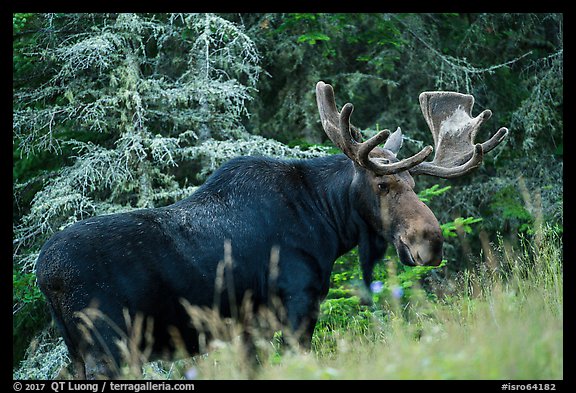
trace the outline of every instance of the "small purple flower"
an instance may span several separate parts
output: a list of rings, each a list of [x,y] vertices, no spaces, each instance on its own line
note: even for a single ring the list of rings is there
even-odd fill
[[[394,286],[391,291],[392,296],[396,299],[400,299],[402,297],[403,293],[403,288],[400,286]]]
[[[192,367],[185,371],[185,378],[188,380],[193,380],[197,378],[198,374],[197,369],[194,367]]]
[[[370,285],[370,289],[372,293],[379,293],[383,291],[384,285],[381,281],[373,281]]]

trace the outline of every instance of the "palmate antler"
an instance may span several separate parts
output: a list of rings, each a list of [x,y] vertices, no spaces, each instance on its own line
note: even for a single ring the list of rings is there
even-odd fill
[[[390,131],[386,129],[364,142],[358,129],[349,123],[353,105],[349,103],[345,104],[341,112],[337,111],[332,86],[321,81],[316,86],[317,103],[323,127],[326,133],[335,145],[351,159],[359,165],[379,175],[392,174],[407,170],[413,175],[423,174],[445,178],[457,177],[467,173],[480,165],[484,155],[498,145],[507,135],[509,129],[502,127],[486,142],[479,144],[474,143],[475,136],[482,123],[491,117],[492,111],[486,110],[473,119],[471,112],[474,102],[474,96],[453,92],[422,92],[419,98],[422,111],[426,121],[433,135],[436,153],[432,162],[423,162],[433,150],[431,146],[427,146],[413,156],[394,163],[375,157],[370,157],[370,152],[389,137]],[[397,130],[390,139],[400,138],[400,143],[394,142],[393,145],[401,146],[401,133]]]
[[[350,117],[353,110],[353,105],[349,103],[345,104],[340,113],[337,109],[334,97],[334,92],[332,86],[321,81],[316,85],[316,95],[318,107],[323,127],[327,135],[338,148],[351,159],[359,165],[379,175],[385,175],[392,174],[407,170],[424,161],[433,150],[431,146],[427,146],[418,153],[413,156],[398,162],[390,163],[388,161],[369,156],[370,152],[376,147],[387,139],[390,134],[390,130],[384,130],[364,142],[358,129],[350,124]]]
[[[491,117],[492,113],[488,108],[474,118],[471,115],[474,99],[472,95],[450,92],[421,92],[419,99],[422,112],[434,138],[435,150],[435,155],[432,162],[424,162],[414,167],[409,170],[412,175],[418,175],[423,174],[446,178],[458,177],[467,173],[480,165],[484,155],[498,145],[507,135],[508,129],[504,127],[500,128],[490,139],[483,143],[475,144],[474,139],[482,123]]]

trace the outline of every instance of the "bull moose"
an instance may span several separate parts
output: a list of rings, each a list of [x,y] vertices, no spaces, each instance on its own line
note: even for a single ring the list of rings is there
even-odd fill
[[[319,312],[319,304],[327,295],[333,263],[338,257],[357,246],[365,284],[370,282],[374,265],[383,255],[389,243],[395,245],[401,263],[408,265],[439,265],[442,259],[443,238],[437,218],[413,191],[415,175],[429,175],[444,178],[462,176],[480,165],[484,154],[497,146],[509,132],[503,126],[485,143],[474,143],[475,136],[481,124],[492,115],[489,109],[472,118],[473,96],[454,92],[422,92],[419,97],[421,109],[433,136],[435,153],[433,161],[424,161],[434,149],[429,145],[413,156],[399,160],[397,155],[402,145],[402,130],[384,130],[364,141],[358,128],[349,123],[354,106],[348,102],[338,113],[332,86],[321,81],[316,86],[317,103],[324,131],[343,154],[304,160],[284,160],[261,157],[238,157],[222,165],[190,197],[168,206],[99,216],[80,221],[53,235],[42,248],[36,266],[38,285],[46,297],[54,320],[63,337],[76,370],[76,378],[117,377],[123,358],[117,343],[129,330],[127,318],[142,315],[152,322],[148,333],[152,336],[154,353],[171,353],[175,350],[174,331],[185,345],[189,354],[199,353],[199,333],[182,303],[215,309],[224,317],[231,317],[249,294],[252,311],[272,306],[287,332],[297,332],[300,345],[309,348]],[[220,283],[229,296],[217,296],[216,281],[227,251],[231,279]],[[90,307],[95,307],[106,317],[93,320],[88,333],[81,325],[81,314]],[[276,275],[271,274],[271,255],[276,252]]]

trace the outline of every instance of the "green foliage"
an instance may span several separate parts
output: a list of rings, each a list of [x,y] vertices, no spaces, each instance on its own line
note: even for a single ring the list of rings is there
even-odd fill
[[[34,27],[37,22],[36,14],[28,13],[13,13],[13,80],[15,87],[22,83],[33,85],[35,77],[33,74],[35,67],[34,62],[34,58],[27,49],[34,43],[36,39],[34,35],[26,35],[27,30]]]
[[[440,184],[434,184],[434,185],[419,192],[418,194],[418,198],[423,202],[429,202],[432,198],[443,194],[449,190],[450,190],[451,186],[447,186],[440,188]]]
[[[24,28],[29,18],[33,16],[35,14],[29,13],[14,13],[13,16],[13,35],[20,33]]]
[[[446,240],[457,237],[459,232],[463,234],[473,234],[473,228],[471,225],[482,221],[482,218],[470,217],[465,218],[461,217],[457,217],[451,221],[446,222],[440,225],[443,236]],[[419,199],[424,202],[429,202],[435,197],[443,194],[450,190],[452,186],[447,186],[440,188],[441,185],[435,184],[430,187],[422,190],[418,194]]]
[[[473,229],[470,225],[482,221],[482,218],[466,217],[468,218],[457,217],[451,222],[441,224],[441,227],[444,238],[457,237],[458,235],[458,231],[462,231],[465,233],[471,234],[473,231]]]
[[[13,299],[21,302],[25,304],[34,302],[41,299],[42,295],[35,283],[36,278],[35,274],[31,273],[23,273],[18,270],[14,270],[13,275]]]
[[[322,33],[318,32],[310,32],[312,33],[307,33],[300,36],[297,41],[299,43],[307,43],[311,45],[315,45],[317,41],[329,41],[330,37]]]
[[[343,255],[335,261],[331,276],[331,287],[336,288],[340,288],[344,284],[352,280],[358,280],[361,276],[358,260],[358,249],[354,247],[354,249]]]
[[[534,222],[534,217],[526,208],[520,194],[515,186],[510,185],[499,190],[496,194],[490,206],[494,214],[496,214],[504,220],[507,226],[512,226],[518,229],[519,232],[526,232],[531,228]]]
[[[320,328],[326,327],[332,329],[346,328],[354,317],[362,314],[362,312],[367,310],[361,306],[359,298],[355,295],[350,297],[334,298],[328,299],[322,303],[320,308],[321,316],[319,320]]]
[[[13,317],[12,321],[13,325],[13,360],[16,365],[25,353],[30,343],[30,338],[37,334],[41,330],[50,322],[50,315],[42,300],[42,295],[35,284],[36,278],[35,274],[31,273],[25,273],[14,267],[13,270]]]

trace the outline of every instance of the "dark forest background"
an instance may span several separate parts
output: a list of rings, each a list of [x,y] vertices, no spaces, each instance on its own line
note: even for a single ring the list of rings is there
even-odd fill
[[[418,95],[424,90],[451,90],[475,95],[473,116],[488,108],[494,115],[482,128],[476,140],[484,141],[503,125],[510,129],[509,138],[485,158],[483,166],[470,175],[452,181],[418,177],[416,191],[450,188],[427,202],[441,223],[453,223],[462,218],[474,218],[473,236],[456,228],[446,244],[447,273],[471,269],[482,250],[481,238],[488,242],[534,235],[534,225],[545,221],[561,234],[563,229],[563,14],[422,13],[418,14],[355,13],[189,14],[47,14],[21,13],[13,15],[13,359],[16,367],[33,338],[49,324],[50,316],[35,283],[34,265],[41,245],[57,230],[89,216],[169,204],[192,193],[221,163],[237,155],[259,154],[302,159],[335,153],[320,125],[315,98],[315,85],[320,79],[334,86],[338,106],[351,101],[356,108],[351,119],[368,137],[380,129],[402,127],[405,140],[400,156],[407,157],[433,141],[418,105]]]

